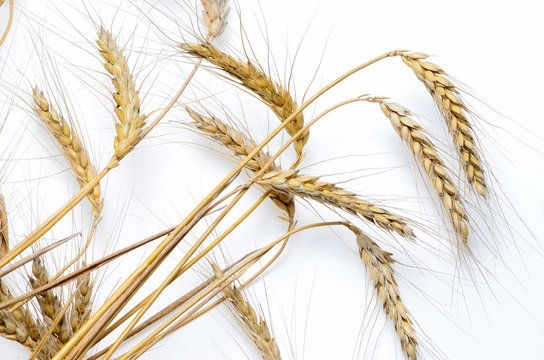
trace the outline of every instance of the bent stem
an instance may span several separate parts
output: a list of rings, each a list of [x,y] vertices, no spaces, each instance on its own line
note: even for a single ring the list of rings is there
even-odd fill
[[[189,314],[184,314],[188,311],[196,304],[206,296],[214,291],[218,293],[226,286],[233,281],[232,277],[236,276],[238,272],[255,262],[277,245],[294,234],[308,229],[326,226],[343,226],[349,229],[351,225],[350,223],[341,221],[336,221],[332,222],[327,222],[310,224],[299,227],[288,232],[261,249],[255,252],[245,260],[225,274],[224,278],[217,280],[201,294],[193,299],[164,323],[128,352],[115,360],[126,360],[141,350],[144,346],[148,347],[152,346],[165,336],[163,331],[171,325],[173,328],[178,326],[197,310],[193,309]],[[201,307],[207,302],[203,302],[200,307]],[[228,281],[227,285],[223,284]]]
[[[1,38],[0,39],[0,47],[3,44],[9,32],[13,21],[14,9],[14,0],[10,0],[9,2],[10,10],[8,22],[7,26]]]
[[[189,258],[200,246],[211,232],[215,226],[208,229],[205,235],[196,242],[191,249],[177,265],[163,282],[153,293],[149,299],[139,312],[129,324],[104,356],[103,360],[107,360],[110,359],[114,352],[126,338],[131,331],[166,287],[182,274],[220,242],[248,217],[269,195],[267,192],[238,219],[229,229],[218,238],[186,266],[185,265]],[[220,216],[220,220],[231,210],[230,204],[224,210]],[[217,220],[214,224],[218,224]]]
[[[18,244],[5,255],[0,261],[0,269],[1,269],[30,246],[44,235],[61,219],[92,191],[97,184],[106,176],[108,172],[118,164],[116,157],[114,157],[106,167],[91,181],[86,185],[80,189],[80,191],[52,215],[41,224],[25,238],[22,242]]]

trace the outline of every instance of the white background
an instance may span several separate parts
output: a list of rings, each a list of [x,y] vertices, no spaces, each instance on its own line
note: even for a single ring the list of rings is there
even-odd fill
[[[475,269],[473,281],[458,269],[441,220],[434,209],[424,180],[401,142],[376,106],[369,104],[350,105],[326,116],[312,128],[302,172],[335,182],[426,224],[426,229],[418,229],[418,244],[412,245],[378,232],[375,241],[395,254],[401,293],[416,322],[424,347],[421,358],[458,359],[542,359],[541,343],[544,333],[543,286],[544,260],[538,244],[543,239],[544,120],[541,109],[544,78],[541,10],[539,1],[339,1],[239,1],[232,5],[229,26],[217,45],[232,54],[241,54],[240,25],[261,65],[290,86],[300,103],[343,72],[383,52],[399,48],[428,53],[468,91],[464,98],[482,118],[473,120],[495,178],[494,184],[498,200],[492,206],[503,211],[485,215],[491,228],[482,230],[471,240],[481,262],[483,276]],[[38,83],[57,103],[66,104],[80,127],[96,167],[104,166],[112,153],[113,123],[107,89],[111,88],[93,44],[96,38],[94,24],[104,24],[125,45],[142,89],[142,111],[149,113],[168,102],[191,69],[191,61],[179,54],[174,43],[192,39],[202,25],[188,5],[164,0],[152,5],[138,1],[77,2],[41,1],[16,1],[15,25],[0,52],[0,119],[5,121],[0,138],[2,188],[10,217],[12,246],[76,192],[77,187],[52,141],[28,113],[31,86]],[[376,301],[351,235],[342,229],[319,229],[294,236],[278,263],[246,293],[265,312],[280,345],[284,359],[403,359],[398,342]],[[174,122],[188,120],[179,106],[103,182],[104,210],[92,259],[177,223],[235,166],[210,142]],[[387,59],[361,72],[318,100],[304,112],[307,120],[335,103],[361,94],[386,95],[417,113],[421,123],[435,135],[437,146],[452,155],[450,140],[428,93],[400,59]],[[258,359],[258,355],[239,329],[230,313],[224,309],[212,312],[169,337],[142,358],[149,359]],[[227,110],[259,140],[279,123],[264,105],[230,84],[201,70],[182,101],[198,108],[195,99],[218,115]],[[275,206],[267,201],[242,227],[226,239],[222,249],[230,261],[281,236],[285,227]],[[107,298],[109,291],[129,274],[144,255],[141,251],[101,272],[97,278],[97,305]],[[46,242],[88,228],[89,206],[85,203],[48,234]],[[312,203],[302,202],[297,205],[299,224],[338,219],[338,215]],[[160,300],[156,310],[192,287],[203,277],[195,272],[180,280]],[[24,359],[29,354],[17,344],[0,338],[4,358]],[[47,259],[49,266],[61,263],[76,248],[75,244]],[[260,191],[254,190],[237,209],[238,214],[258,198]],[[23,271],[11,280],[23,291],[26,287]],[[165,265],[163,275],[184,252],[180,248]],[[7,19],[7,3],[0,10],[0,30]],[[290,148],[281,159],[286,168],[294,156]],[[499,248],[497,259],[484,248],[487,243]],[[269,148],[272,153],[284,139],[278,139]],[[144,292],[158,285],[159,275]],[[204,263],[199,271],[209,272]],[[445,157],[453,165],[455,157]]]

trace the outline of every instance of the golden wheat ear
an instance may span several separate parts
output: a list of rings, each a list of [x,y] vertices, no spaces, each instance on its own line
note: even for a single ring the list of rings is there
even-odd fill
[[[398,285],[395,279],[395,272],[391,265],[395,263],[391,253],[381,249],[379,245],[355,226],[348,226],[349,229],[355,233],[360,256],[374,285],[378,299],[382,305],[386,314],[393,323],[396,332],[400,340],[402,350],[408,359],[412,360],[416,360],[418,356],[418,343],[414,326],[413,321],[400,296]]]
[[[223,289],[222,292],[226,300],[229,307],[244,331],[256,346],[263,360],[281,360],[281,356],[279,348],[274,337],[273,337],[268,325],[262,316],[257,313],[257,312],[245,296],[242,290],[238,289],[235,285],[230,284]],[[217,265],[212,264],[213,271],[217,279],[222,279],[226,276]]]
[[[31,313],[24,306],[12,311],[5,309],[0,310],[0,336],[20,343],[26,347],[32,350],[40,336],[36,323]],[[13,298],[13,297],[7,285],[0,278],[0,302],[8,301]]]
[[[117,120],[115,125],[116,129],[116,136],[114,140],[114,145],[115,155],[119,161],[130,152],[143,138],[142,133],[146,117],[140,111],[140,103],[139,94],[136,89],[135,82],[124,55],[110,32],[101,26],[98,35],[97,45],[99,46],[100,54],[104,60],[104,67],[110,75],[116,92],[112,94],[116,105],[115,112]]]
[[[45,126],[48,131],[53,137],[62,150],[81,188],[85,186],[96,177],[96,169],[91,163],[87,152],[76,132],[71,129],[68,121],[52,106],[39,88],[34,87],[33,92],[33,96],[34,104],[33,109],[36,116]],[[93,189],[87,196],[93,207],[93,213],[99,214],[103,205],[101,198],[101,191],[99,183]]]
[[[224,53],[209,43],[205,44],[179,44],[180,48],[197,57],[208,61],[234,78],[243,86],[258,96],[266,104],[267,104],[282,122],[294,113],[299,108],[289,91],[280,84],[272,79],[265,73],[254,65],[249,61],[243,61]],[[288,134],[293,136],[304,127],[304,118],[301,111],[285,128]],[[309,138],[309,131],[307,130],[296,139],[293,145],[298,156],[302,156],[303,147],[307,142]]]
[[[230,10],[227,6],[228,0],[201,0],[204,9],[202,12],[202,18],[204,22],[208,29],[208,33],[207,40],[210,42],[217,37],[221,35],[224,31],[227,24],[227,20]]]
[[[37,295],[38,303],[42,314],[47,326],[51,325],[63,307],[63,306],[59,298],[52,289],[42,292]],[[32,276],[30,278],[30,282],[33,289],[36,289],[47,284],[50,280],[49,272],[38,257],[33,261],[32,270]],[[57,339],[64,344],[69,340],[72,335],[67,316],[65,314],[54,328],[52,332]]]
[[[408,110],[400,105],[388,102],[381,98],[369,98],[367,101],[379,103],[382,111],[390,121],[396,132],[406,144],[414,157],[420,164],[431,183],[433,188],[439,196],[440,201],[447,213],[449,219],[454,229],[457,238],[464,248],[468,248],[469,222],[460,194],[456,186],[448,175],[448,170],[445,164],[438,155],[437,149],[427,136],[424,130],[413,118],[413,114]]]
[[[485,176],[482,160],[476,148],[475,137],[467,114],[469,113],[468,108],[460,98],[458,89],[448,78],[448,74],[437,65],[431,62],[423,61],[428,58],[428,55],[420,53],[402,53],[401,56],[405,64],[410,67],[418,78],[426,87],[432,96],[447,123],[449,132],[451,134],[458,153],[460,157],[461,164],[465,172],[467,180],[474,190],[482,197],[487,197],[488,193],[488,188]]]
[[[318,202],[338,208],[361,217],[381,228],[390,231],[395,232],[408,239],[414,239],[415,235],[407,220],[386,210],[360,198],[355,194],[338,187],[332,183],[320,181],[318,177],[298,175],[298,171],[292,170],[270,172],[257,181],[259,184],[268,186],[280,192],[314,200]]]

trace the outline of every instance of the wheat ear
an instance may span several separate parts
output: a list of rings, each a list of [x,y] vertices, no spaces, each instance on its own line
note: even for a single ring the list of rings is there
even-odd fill
[[[74,333],[79,330],[82,325],[88,320],[91,314],[92,306],[92,295],[93,285],[90,278],[90,273],[89,273],[77,279],[76,286],[76,291],[77,293],[72,304],[72,308],[70,314],[70,320],[71,328]]]
[[[401,217],[361,199],[355,194],[338,187],[334,184],[326,182],[320,181],[318,177],[299,175],[297,170],[289,170],[285,171],[274,171],[264,175],[257,183],[268,186],[279,191],[295,195],[306,198],[310,198],[322,203],[336,207],[360,216],[380,227],[387,230],[395,232],[409,239],[415,238],[413,231],[407,224],[407,221]]]
[[[41,90],[34,86],[33,93],[34,106],[33,109],[36,115],[45,126],[49,132],[57,141],[70,165],[81,188],[82,188],[95,178],[96,174],[96,169],[91,163],[87,152],[77,134],[70,127],[69,123],[64,118],[48,101]],[[98,215],[102,208],[101,191],[99,183],[93,189],[87,196],[93,207],[93,212]]]
[[[204,9],[202,12],[202,17],[204,22],[208,29],[208,33],[207,40],[211,42],[215,38],[221,35],[224,31],[227,24],[227,18],[230,11],[230,8],[227,7],[228,0],[201,0]]]
[[[266,73],[259,69],[249,61],[245,62],[230,56],[224,53],[209,43],[204,44],[180,44],[180,47],[191,54],[200,58],[205,59],[227,73],[240,82],[240,84],[260,97],[262,101],[268,105],[281,121],[285,120],[297,110],[298,106],[291,95],[288,90],[278,83],[272,80]],[[304,118],[301,111],[285,128],[287,132],[291,137],[304,127]],[[305,131],[293,144],[298,155],[301,156],[303,149],[309,138],[309,131]]]
[[[423,61],[429,57],[425,54],[417,53],[402,53],[401,56],[405,64],[411,67],[417,77],[426,87],[433,97],[448,125],[448,129],[452,136],[458,152],[469,183],[479,195],[486,197],[488,194],[488,190],[481,158],[477,151],[472,128],[467,115],[468,109],[460,98],[459,92],[453,83],[448,79],[448,75],[437,65],[431,62]]]
[[[38,303],[46,324],[51,324],[63,307],[60,300],[51,288],[50,290],[39,293],[37,297]],[[33,262],[32,271],[33,276],[30,277],[30,282],[33,289],[35,289],[48,283],[50,279],[49,274],[47,270],[40,259],[36,258]],[[55,327],[52,332],[62,343],[66,343],[70,339],[72,332],[67,316],[65,315],[58,323]]]
[[[39,337],[39,333],[37,329],[36,324],[30,312],[25,307],[21,307],[12,312],[10,310],[4,309],[0,310],[0,336],[4,337],[11,340],[17,341],[28,348],[32,349]],[[6,285],[0,278],[0,303],[14,298]]]
[[[240,324],[244,331],[257,347],[263,360],[280,360],[281,356],[280,351],[275,339],[272,335],[267,323],[261,315],[259,315],[240,289],[231,284],[225,287],[222,292],[227,302],[229,307],[236,316],[237,320]],[[213,271],[217,279],[221,279],[226,277],[217,265],[212,264]]]
[[[99,33],[99,37],[97,43],[100,49],[100,54],[105,61],[104,66],[110,75],[116,91],[112,96],[116,104],[115,112],[117,120],[115,125],[116,129],[116,136],[114,140],[114,145],[115,155],[119,161],[130,152],[139,142],[143,138],[142,133],[146,117],[140,113],[140,101],[133,77],[130,71],[125,57],[117,45],[112,35],[105,28],[101,27]]]
[[[9,232],[7,216],[7,212],[5,204],[4,196],[0,193],[0,259],[9,251]]]
[[[241,158],[247,157],[257,146],[247,135],[229,125],[212,115],[206,116],[191,109],[186,106],[186,111],[193,120],[193,125],[203,133],[216,142],[224,146],[237,156]],[[292,196],[283,192],[272,191],[270,197],[278,207],[285,212],[289,220],[293,219],[295,210],[294,200]],[[255,173],[259,172],[270,159],[270,155],[262,149],[254,155],[250,161],[246,164],[246,168]],[[279,168],[275,162],[269,166],[267,171],[277,171]]]
[[[401,348],[409,360],[417,360],[418,344],[412,319],[401,298],[399,292],[398,285],[395,279],[395,272],[391,266],[396,262],[392,257],[392,254],[383,250],[369,237],[360,230],[354,226],[348,226],[355,234],[360,256],[374,285],[378,299],[381,303],[386,314],[393,323],[401,344]]]
[[[414,120],[410,111],[399,105],[394,103],[388,103],[384,99],[376,98],[369,98],[369,101],[379,103],[383,113],[387,116],[397,133],[408,146],[412,154],[420,163],[428,177],[433,187],[437,193],[442,204],[446,210],[457,236],[466,247],[469,233],[468,228],[468,218],[458,190],[456,186],[449,177],[446,166],[439,156],[436,148],[426,135],[422,127]]]

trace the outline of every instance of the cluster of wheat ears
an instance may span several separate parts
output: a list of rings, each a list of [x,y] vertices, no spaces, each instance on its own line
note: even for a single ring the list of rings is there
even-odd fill
[[[380,306],[393,326],[405,358],[413,360],[422,357],[420,333],[399,291],[395,255],[380,246],[380,239],[365,231],[364,227],[373,227],[402,241],[417,241],[416,222],[341,186],[304,173],[301,167],[307,151],[311,151],[310,135],[313,124],[330,112],[348,103],[363,102],[379,107],[421,171],[445,221],[441,226],[448,229],[454,255],[467,268],[479,263],[471,248],[479,238],[470,213],[475,210],[467,204],[474,198],[484,207],[493,192],[490,172],[482,157],[483,152],[471,124],[476,118],[464,101],[460,90],[451,76],[424,53],[401,50],[387,52],[348,71],[301,103],[297,103],[292,91],[252,59],[233,56],[214,45],[223,33],[229,17],[229,0],[201,0],[201,12],[195,12],[208,33],[193,42],[178,41],[178,56],[194,62],[193,68],[164,109],[149,109],[127,59],[126,50],[106,26],[97,26],[96,50],[112,82],[107,84],[112,99],[115,130],[111,160],[102,169],[93,164],[82,135],[54,101],[57,96],[37,87],[29,88],[28,111],[39,122],[57,144],[80,188],[70,200],[21,239],[10,239],[6,201],[0,196],[0,335],[23,345],[32,352],[31,359],[136,359],[167,335],[219,304],[226,305],[263,359],[282,359],[280,348],[261,310],[247,298],[243,291],[277,260],[292,234],[317,227],[343,227],[351,232]],[[178,225],[92,262],[84,262],[86,252],[94,238],[101,219],[104,199],[100,184],[107,174],[118,166],[174,107],[183,108],[190,121],[184,124],[222,147],[237,164]],[[411,111],[383,96],[365,95],[346,100],[311,118],[305,109],[324,94],[355,73],[386,58],[399,58],[426,88],[440,112],[458,154],[453,155],[460,166],[453,168],[442,157],[442,153]],[[204,67],[259,99],[279,120],[278,125],[260,142],[248,133],[232,125],[227,116],[180,100],[199,67]],[[285,234],[263,247],[222,268],[208,255],[268,198],[276,204],[287,226]],[[42,258],[51,250],[71,240],[67,239],[45,246],[37,246],[38,242],[82,201],[88,201],[92,206],[91,229],[82,249],[53,273]],[[93,304],[93,296],[96,291],[94,271],[142,246],[151,247],[150,255],[100,304]],[[162,310],[143,320],[151,306],[170,284],[196,266],[208,268],[209,278]],[[337,219],[300,225],[297,220],[296,204],[302,201],[324,205],[337,213]],[[261,189],[263,195],[228,228],[219,232],[219,225],[252,186]],[[136,305],[130,302],[165,260],[175,257],[175,268]],[[18,269],[29,269],[27,291],[21,293],[6,281],[8,275]],[[268,143],[283,132],[289,136],[274,154],[267,151]],[[146,334],[121,355],[118,349],[126,340],[147,330]],[[191,235],[198,239],[181,255],[172,252]],[[289,167],[280,165],[279,156],[294,149],[295,160]],[[12,0],[1,4],[12,12],[0,45],[5,41],[12,22],[14,4]],[[101,341],[114,331],[118,335],[106,348]],[[233,186],[233,180],[248,175],[241,185]],[[239,280],[251,268],[253,273],[249,279]],[[260,261],[266,254],[268,259],[264,267]],[[206,222],[203,233],[198,226]]]

